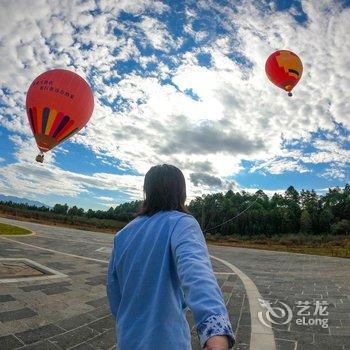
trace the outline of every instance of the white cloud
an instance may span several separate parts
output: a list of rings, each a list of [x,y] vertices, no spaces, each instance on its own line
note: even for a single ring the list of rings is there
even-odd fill
[[[345,179],[346,175],[344,170],[343,169],[336,166],[336,165],[332,165],[328,168],[322,173],[319,176],[329,179],[336,179],[338,180]]]
[[[42,166],[32,163],[15,163],[0,168],[0,178],[4,188],[11,188],[14,195],[23,196],[29,196],[35,193],[43,195],[56,195],[70,197],[74,197],[82,193],[88,193],[90,189],[96,188],[104,190],[120,192],[128,195],[131,199],[142,198],[142,191],[143,177],[139,176],[125,175],[119,175],[107,173],[95,173],[90,176],[63,170],[57,167],[48,165]]]
[[[269,159],[271,160],[261,162],[260,164],[253,166],[250,170],[250,172],[254,172],[258,170],[262,170],[266,171],[271,174],[281,174],[287,171],[299,172],[302,173],[309,172],[311,171],[297,161],[289,159]]]
[[[116,200],[112,197],[103,196],[100,196],[96,197],[96,198],[106,202],[112,202]],[[107,205],[109,204],[104,204]]]
[[[183,38],[173,36],[169,27],[151,14],[168,12],[170,8],[161,1],[99,1],[100,13],[92,17],[89,11],[97,9],[95,1],[80,2],[44,1],[39,0],[34,2],[25,1],[9,2],[0,14],[0,100],[0,125],[20,135],[11,139],[21,145],[22,137],[31,136],[24,110],[25,92],[33,78],[50,67],[58,67],[74,69],[85,78],[90,76],[95,87],[95,111],[87,127],[71,139],[98,155],[105,155],[123,160],[119,168],[144,174],[151,165],[168,162],[180,166],[187,178],[190,197],[213,189],[201,183],[196,187],[189,181],[192,173],[204,173],[222,180],[224,186],[229,187],[231,183],[225,179],[242,171],[241,159],[257,162],[253,169],[278,174],[288,171],[307,172],[309,164],[328,163],[342,167],[349,164],[348,136],[339,136],[338,140],[331,139],[337,132],[334,122],[341,123],[345,129],[350,130],[350,81],[348,73],[350,66],[350,41],[346,40],[350,29],[350,9],[341,9],[332,1],[303,1],[302,5],[309,21],[299,26],[289,12],[261,12],[250,0],[223,6],[215,1],[198,1],[194,7],[186,5],[185,31],[203,44],[191,51],[168,57],[176,65],[175,69],[154,55],[142,56],[136,38],[147,44],[165,52],[180,47]],[[17,163],[2,167],[2,178],[8,188],[34,194],[41,182],[34,175],[39,173],[50,185],[49,191],[67,195],[77,195],[93,187],[119,189],[134,196],[140,195],[141,177],[97,173],[90,177],[65,171],[54,164],[61,149],[46,157],[45,170],[30,163],[36,153],[34,142],[29,141],[22,147],[18,147],[15,153]],[[304,73],[292,99],[270,83],[265,76],[264,67],[267,56],[276,48],[290,48],[301,57],[304,65]],[[119,64],[132,59],[145,67],[153,61],[159,68],[145,77],[137,73],[123,74],[118,71]],[[329,141],[315,141],[317,151],[305,153],[301,150],[288,151],[281,143],[297,146],[312,142],[312,133],[321,129],[329,135]],[[195,29],[195,20],[201,8],[214,15],[205,15],[206,28]],[[140,17],[138,24],[117,20],[122,10]],[[253,64],[251,70],[230,58],[235,52],[245,57]],[[211,56],[212,67],[199,66],[197,53],[205,53]],[[220,129],[223,140],[215,139],[218,145],[206,148],[206,143]],[[227,35],[216,35],[218,23],[228,31]],[[67,189],[58,186],[62,178],[67,178]],[[207,161],[209,165],[205,171],[195,168]],[[28,172],[31,184],[17,172]],[[111,77],[120,79],[119,83],[105,84]],[[115,106],[116,111],[101,102],[103,98]],[[229,137],[237,138],[240,143],[228,142]],[[243,152],[239,145],[247,145],[248,152]],[[172,84],[164,83],[163,78],[171,78]],[[201,146],[202,152],[189,152]],[[92,45],[90,50],[83,49],[83,45]],[[10,93],[4,93],[1,88],[10,89]],[[333,167],[327,175],[336,174]],[[192,98],[191,93],[198,96],[198,101]],[[170,145],[177,145],[172,153]],[[331,7],[326,13],[325,6]],[[92,68],[97,72],[91,75]]]
[[[0,179],[1,189],[5,191],[21,197],[26,196],[30,197],[34,195],[54,195],[70,197],[75,197],[83,193],[90,193],[90,190],[96,188],[109,191],[115,191],[117,197],[121,193],[126,195],[133,199],[142,198],[143,176],[121,175],[97,172],[91,175],[86,175],[64,170],[55,165],[55,160],[56,154],[60,152],[60,147],[46,154],[44,164],[36,163],[34,159],[37,153],[34,141],[30,138],[25,140],[18,136],[14,136],[10,139],[14,142],[16,150],[15,157],[18,162],[5,165],[0,168]]]
[[[143,31],[148,41],[155,49],[168,52],[171,47],[179,45],[181,41],[177,44],[168,31],[165,25],[154,18],[150,17],[144,17],[140,24],[140,27]]]
[[[284,195],[284,194],[286,190],[284,189],[277,189],[275,190],[263,190],[263,191],[267,196],[271,198],[274,194],[277,194]],[[244,191],[250,193],[250,194],[254,194],[261,189],[257,188],[244,188]]]

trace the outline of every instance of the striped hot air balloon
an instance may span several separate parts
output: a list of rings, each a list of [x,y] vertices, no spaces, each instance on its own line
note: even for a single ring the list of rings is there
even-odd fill
[[[46,72],[38,76],[32,83],[28,90],[26,100],[26,107],[28,119],[37,144],[41,154],[37,156],[36,161],[43,162],[43,153],[50,150],[82,129],[90,119],[94,108],[94,102],[92,90],[86,81],[76,73],[62,69],[55,69]]]

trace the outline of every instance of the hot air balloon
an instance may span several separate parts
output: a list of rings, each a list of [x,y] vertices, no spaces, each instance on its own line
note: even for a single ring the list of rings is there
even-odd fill
[[[265,69],[267,76],[272,83],[284,90],[287,91],[289,96],[293,96],[291,92],[294,87],[298,82],[302,76],[303,68],[302,63],[299,57],[294,53],[290,51],[286,50],[278,50],[270,55],[267,60],[265,65]]]
[[[28,90],[26,98],[26,109],[29,122],[31,128],[38,146],[40,153],[36,158],[37,161],[42,163],[44,158],[44,153],[50,150],[82,129],[89,120],[92,114],[94,106],[94,102],[92,90],[88,84],[84,79],[74,72],[62,69],[54,69],[46,72],[40,75],[33,81]]]

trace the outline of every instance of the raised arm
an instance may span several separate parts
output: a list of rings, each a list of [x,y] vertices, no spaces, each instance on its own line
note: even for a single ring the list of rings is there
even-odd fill
[[[106,287],[109,304],[112,315],[113,314],[114,318],[116,318],[117,311],[120,303],[121,295],[119,284],[116,271],[115,270],[115,237],[114,239],[114,243],[108,266],[107,281],[107,285]]]
[[[213,336],[226,335],[229,339],[229,349],[235,344],[235,335],[231,326],[222,293],[215,277],[210,260],[208,249],[201,229],[196,219],[190,216],[186,216],[179,219],[172,233],[171,240],[171,247],[179,278],[184,295],[186,303],[193,313],[198,336],[203,349],[208,339]]]

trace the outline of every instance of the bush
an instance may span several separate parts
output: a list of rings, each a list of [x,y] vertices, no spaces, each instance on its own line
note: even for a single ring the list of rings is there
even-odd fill
[[[349,235],[350,233],[350,220],[348,220],[344,219],[336,223],[331,226],[331,232],[334,234],[342,234]]]

